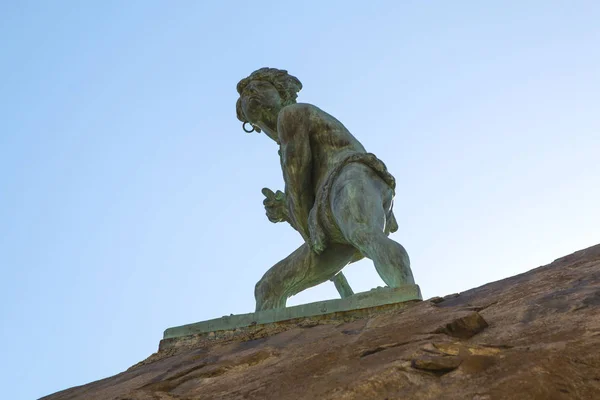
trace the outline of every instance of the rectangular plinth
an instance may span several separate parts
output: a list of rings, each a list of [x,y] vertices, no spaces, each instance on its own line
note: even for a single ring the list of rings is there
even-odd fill
[[[227,316],[220,318],[169,328],[164,333],[164,339],[174,338],[204,333],[228,330],[263,324],[273,323],[305,317],[318,316],[335,313],[415,300],[422,300],[420,289],[418,285],[404,285],[397,288],[378,288],[367,292],[363,292],[341,299],[328,300],[290,307],[260,311],[252,313]]]

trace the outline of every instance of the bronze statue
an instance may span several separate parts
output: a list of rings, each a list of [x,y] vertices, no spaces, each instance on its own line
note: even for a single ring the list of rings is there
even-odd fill
[[[269,269],[255,286],[256,311],[285,307],[287,299],[303,290],[331,279],[343,296],[353,294],[340,271],[347,265],[365,256],[372,260],[379,275],[388,286],[393,287],[414,283],[409,257],[404,247],[387,236],[398,229],[392,210],[394,195],[395,181],[383,162],[374,155],[367,152],[361,144],[337,119],[311,104],[296,103],[297,94],[302,88],[300,81],[283,70],[262,67],[238,83],[237,90],[240,96],[236,105],[237,116],[246,132],[263,132],[280,146],[280,160],[286,190],[274,192],[263,188],[265,212],[271,222],[287,222],[300,233],[304,242],[298,249]]]

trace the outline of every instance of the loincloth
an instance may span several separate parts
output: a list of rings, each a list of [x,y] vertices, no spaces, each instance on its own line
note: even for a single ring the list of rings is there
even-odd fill
[[[357,153],[349,156],[341,161],[333,168],[329,172],[324,182],[316,193],[314,205],[309,215],[308,224],[310,240],[309,244],[312,250],[317,253],[324,251],[328,243],[342,238],[330,237],[337,235],[333,232],[340,232],[335,222],[331,208],[331,193],[332,187],[336,179],[344,167],[352,163],[361,163],[373,170],[394,192],[396,184],[395,179],[387,170],[385,164],[372,153]],[[391,208],[387,216],[385,232],[388,234],[397,230],[398,226]]]

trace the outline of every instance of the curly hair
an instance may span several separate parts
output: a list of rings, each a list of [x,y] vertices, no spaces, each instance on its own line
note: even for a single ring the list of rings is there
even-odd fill
[[[295,77],[289,74],[286,70],[265,67],[257,70],[252,73],[247,77],[241,80],[237,85],[237,90],[240,95],[236,103],[236,111],[237,117],[241,122],[246,122],[247,118],[245,117],[241,107],[241,95],[248,84],[252,81],[257,80],[269,82],[275,87],[281,97],[284,106],[296,103],[297,94],[302,88],[301,82]]]

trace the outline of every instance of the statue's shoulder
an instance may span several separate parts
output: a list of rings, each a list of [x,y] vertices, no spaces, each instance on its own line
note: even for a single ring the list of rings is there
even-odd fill
[[[296,115],[307,114],[317,111],[321,111],[317,107],[311,104],[305,103],[295,103],[286,106],[282,108],[279,114],[282,116],[286,114]]]
[[[315,116],[325,114],[322,110],[315,106],[311,104],[307,103],[296,103],[285,106],[281,109],[278,116],[279,123],[289,123],[291,122],[296,124],[300,122],[305,122],[306,119],[312,117],[314,118]]]
[[[286,106],[281,109],[278,115],[278,125],[282,130],[293,129],[301,126],[305,126],[311,120],[311,116],[318,110],[315,106],[305,103],[294,103]]]

